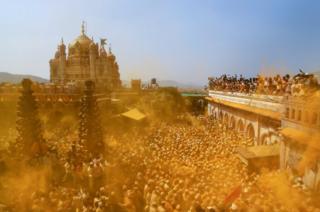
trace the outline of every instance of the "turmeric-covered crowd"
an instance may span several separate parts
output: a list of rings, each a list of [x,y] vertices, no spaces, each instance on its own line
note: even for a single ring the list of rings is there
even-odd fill
[[[209,89],[214,90],[221,91],[242,93],[253,94],[278,95],[283,95],[304,96],[314,92],[320,90],[320,85],[317,78],[314,74],[309,74],[304,72],[300,70],[300,73],[293,76],[293,77],[288,74],[283,76],[278,75],[271,77],[267,77],[260,75],[256,77],[250,78],[244,78],[241,74],[239,78],[237,75],[233,76],[223,75],[217,78],[209,78]]]
[[[80,145],[70,142],[69,145],[54,144],[59,148],[67,149],[59,154],[58,163],[63,164],[62,168],[56,167],[50,172],[41,170],[32,174],[27,174],[35,177],[29,182],[31,186],[15,190],[11,188],[10,194],[14,197],[8,208],[14,211],[84,211],[106,211],[115,212],[119,211],[142,212],[222,211],[320,211],[316,206],[315,198],[311,196],[299,179],[290,177],[288,173],[277,171],[257,173],[249,173],[245,164],[241,162],[236,153],[237,147],[253,145],[251,140],[236,132],[228,129],[218,122],[209,118],[200,117],[193,122],[174,124],[162,123],[154,126],[146,132],[136,131],[117,136],[109,136],[107,140],[108,146],[106,155],[87,155]],[[44,185],[39,187],[39,182],[36,183],[37,187],[33,187],[34,180],[39,181],[49,174],[51,180],[46,179]],[[3,192],[7,188],[0,188]]]

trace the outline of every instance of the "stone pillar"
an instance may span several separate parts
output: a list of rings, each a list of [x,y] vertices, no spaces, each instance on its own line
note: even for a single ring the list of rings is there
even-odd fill
[[[90,44],[89,55],[90,55],[89,58],[90,62],[89,60],[90,66],[90,80],[93,80],[91,81],[96,82],[97,78],[96,73],[96,64],[97,52],[97,48],[95,44],[93,43]]]

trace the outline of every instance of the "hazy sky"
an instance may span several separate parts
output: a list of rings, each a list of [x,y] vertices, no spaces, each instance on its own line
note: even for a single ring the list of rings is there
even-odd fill
[[[89,37],[93,36],[96,42],[102,37],[106,37],[111,42],[113,51],[117,58],[122,79],[138,78],[147,79],[154,77],[161,79],[169,79],[200,84],[206,83],[208,76],[235,73],[251,76],[260,73],[294,72],[301,68],[307,71],[320,70],[320,1],[292,0],[163,0],[56,0],[52,1],[38,0],[21,1],[13,0],[2,0],[0,10],[0,71],[15,73],[32,74],[49,78],[49,59],[53,57],[60,39],[64,38],[65,43],[69,43],[80,34],[80,27],[82,20],[87,21],[87,33]]]

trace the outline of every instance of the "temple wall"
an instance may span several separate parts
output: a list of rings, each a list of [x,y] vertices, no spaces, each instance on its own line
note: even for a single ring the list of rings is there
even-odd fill
[[[281,96],[254,95],[215,91],[209,91],[208,114],[213,116],[218,119],[222,120],[228,127],[234,127],[234,122],[236,131],[242,132],[246,135],[254,135],[254,145],[270,145],[276,143],[280,143],[279,161],[279,168],[283,170],[290,169],[296,176],[300,176],[304,184],[308,187],[316,190],[320,190],[320,160],[313,160],[313,165],[309,167],[307,165],[302,171],[300,166],[303,157],[310,157],[310,151],[314,154],[320,154],[320,148],[316,147],[312,147],[309,143],[319,137],[320,121],[320,106],[306,107],[309,103],[294,99],[288,100]],[[282,130],[287,128],[292,129],[291,135],[292,139],[282,134]],[[294,135],[299,131],[303,133],[304,137]],[[309,118],[304,116],[309,112]],[[320,101],[316,101],[319,105]],[[287,115],[285,111],[289,111]]]
[[[253,136],[255,145],[270,145],[279,142],[280,140],[277,130],[280,124],[280,120],[272,120],[272,118],[262,118],[261,114],[250,112],[241,108],[241,106],[256,108],[263,110],[275,112],[280,113],[278,112],[283,111],[282,97],[278,96],[274,97],[270,97],[263,95],[249,95],[233,93],[213,91],[209,91],[209,97],[215,100],[222,100],[222,101],[234,103],[239,106],[239,108],[233,107],[212,101],[209,101],[208,110],[208,114],[212,115],[226,123],[228,127],[235,127],[235,129],[242,132],[249,137]]]
[[[282,102],[283,98],[282,96],[278,96],[258,95],[252,95],[237,93],[224,92],[214,91],[210,91],[208,96],[215,98],[231,102],[259,108],[267,110],[269,110],[277,112],[282,112],[283,110],[283,106]]]

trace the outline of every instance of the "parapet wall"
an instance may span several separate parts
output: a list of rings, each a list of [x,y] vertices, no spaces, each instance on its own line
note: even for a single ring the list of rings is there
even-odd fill
[[[276,96],[264,95],[252,94],[234,93],[230,92],[214,91],[210,90],[208,95],[212,98],[220,100],[227,101],[233,103],[241,104],[247,106],[260,109],[273,111],[274,112],[282,113],[283,111],[284,106],[282,102],[283,102],[283,96]]]

